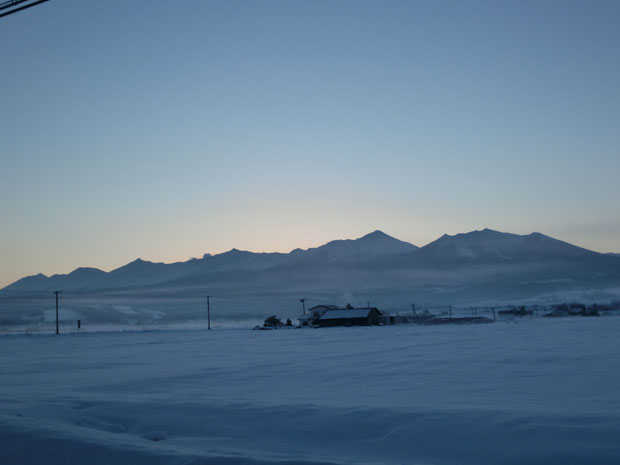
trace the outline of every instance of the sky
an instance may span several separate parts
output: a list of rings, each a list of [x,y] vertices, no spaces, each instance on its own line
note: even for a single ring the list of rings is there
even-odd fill
[[[421,247],[442,235],[488,228],[522,234],[538,231],[596,251],[620,253],[620,1],[254,1],[55,0],[0,19],[0,87],[0,288],[26,275],[66,273],[82,265],[110,270],[138,258],[169,263],[236,248],[255,251],[284,251],[317,246],[334,239],[359,237],[377,229]]]

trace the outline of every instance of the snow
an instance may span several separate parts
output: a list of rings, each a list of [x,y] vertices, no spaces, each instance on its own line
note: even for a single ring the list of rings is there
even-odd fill
[[[536,232],[525,235],[520,235],[495,231],[487,228],[483,230],[457,234],[452,236],[446,234],[437,240],[421,248],[422,255],[428,253],[436,259],[442,256],[446,258],[466,258],[476,260],[497,260],[504,261],[529,259],[540,260],[559,257],[570,258],[579,258],[588,257],[595,260],[600,254],[570,244]]]
[[[492,325],[421,327],[413,325],[273,331],[225,330],[119,332],[0,336],[0,438],[0,464],[255,464],[263,463],[484,464],[618,464],[620,460],[620,384],[619,317],[594,318],[513,320]]]

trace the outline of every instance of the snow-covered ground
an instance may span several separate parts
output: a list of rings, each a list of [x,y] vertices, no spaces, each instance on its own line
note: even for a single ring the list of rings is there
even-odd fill
[[[620,317],[585,318],[514,320],[487,325],[423,327],[412,325],[386,327],[259,331],[232,329],[181,331],[109,332],[54,335],[0,335],[0,464],[219,464],[300,463],[455,464],[620,464]]]

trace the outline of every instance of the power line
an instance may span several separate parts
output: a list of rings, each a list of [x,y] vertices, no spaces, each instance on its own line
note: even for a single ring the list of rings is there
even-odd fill
[[[0,10],[6,9],[12,7],[12,6],[16,6],[21,3],[28,1],[29,0],[10,0],[8,1],[7,1],[0,3]]]
[[[0,13],[0,18],[4,17],[40,4],[50,0],[37,0],[18,7],[18,5],[27,2],[31,0],[11,0],[0,3],[0,11],[9,9],[10,8],[14,8],[7,11]]]

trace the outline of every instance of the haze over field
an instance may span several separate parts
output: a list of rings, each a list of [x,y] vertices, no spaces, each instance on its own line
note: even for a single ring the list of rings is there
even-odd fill
[[[273,312],[295,319],[299,312],[299,298],[306,297],[310,304],[364,305],[369,301],[383,310],[395,313],[408,310],[413,302],[421,306],[493,306],[524,303],[548,305],[574,300],[590,303],[606,303],[620,297],[620,256],[590,251],[539,233],[519,235],[486,229],[452,236],[445,235],[422,247],[399,240],[377,230],[355,240],[334,240],[316,248],[293,250],[289,253],[256,253],[235,249],[216,255],[205,254],[202,258],[168,264],[150,262],[139,259],[109,272],[93,268],[81,267],[66,275],[45,276],[40,274],[24,278],[0,290],[0,324],[7,330],[45,324],[51,317],[52,292],[62,290],[63,321],[71,322],[80,319],[88,326],[106,323],[152,325],[181,324],[204,319],[204,295],[212,295],[218,324],[249,324],[248,320],[257,323]]]

